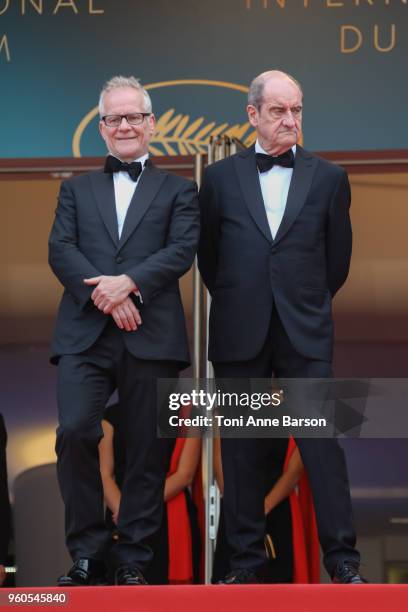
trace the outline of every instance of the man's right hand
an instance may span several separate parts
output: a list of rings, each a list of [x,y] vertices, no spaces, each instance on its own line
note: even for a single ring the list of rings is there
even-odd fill
[[[141,324],[142,324],[142,320],[139,311],[136,307],[131,298],[127,297],[123,302],[116,306],[112,309],[111,314],[117,326],[121,329],[128,331],[136,331]]]

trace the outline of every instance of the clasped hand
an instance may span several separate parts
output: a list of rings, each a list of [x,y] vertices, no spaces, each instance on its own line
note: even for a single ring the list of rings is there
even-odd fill
[[[109,276],[103,275],[83,280],[86,285],[96,285],[90,297],[97,308],[105,314],[110,314],[119,328],[128,331],[135,331],[142,323],[139,311],[129,296],[130,293],[137,290],[136,285],[129,276],[124,274],[117,276]]]

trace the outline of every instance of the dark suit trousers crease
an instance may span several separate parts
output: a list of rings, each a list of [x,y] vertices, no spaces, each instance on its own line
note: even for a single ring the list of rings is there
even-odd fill
[[[265,529],[264,506],[264,482],[271,448],[280,441],[272,439],[244,439],[223,438],[221,442],[224,479],[224,505],[227,537],[233,552],[231,563],[232,569],[245,568],[257,569],[262,573],[266,560],[263,540]],[[356,539],[353,523],[347,469],[343,451],[336,439],[300,438],[296,439],[310,483],[314,500],[320,542],[324,556],[324,565],[331,576],[337,563],[346,559],[359,562],[359,554],[354,547]],[[293,347],[283,327],[278,314],[274,308],[268,333],[263,349],[255,359],[245,362],[214,362],[215,378],[226,379],[270,378],[272,374],[284,378],[328,378],[332,376],[331,363],[308,359],[298,354]]]
[[[99,464],[98,445],[102,435],[101,418],[107,402],[114,389],[118,388],[120,416],[126,442],[126,468],[118,520],[119,541],[112,551],[113,561],[116,565],[133,563],[143,570],[152,559],[152,551],[147,542],[160,526],[162,516],[164,483],[173,444],[173,440],[157,439],[156,422],[157,413],[156,396],[157,378],[178,378],[178,363],[170,361],[155,361],[137,359],[126,350],[123,337],[126,332],[120,331],[112,321],[92,347],[80,354],[62,356],[58,366],[58,396],[59,424],[56,447],[58,480],[65,505],[66,537],[68,550],[74,560],[83,557],[103,560],[109,536],[105,524],[103,505],[103,492]]]

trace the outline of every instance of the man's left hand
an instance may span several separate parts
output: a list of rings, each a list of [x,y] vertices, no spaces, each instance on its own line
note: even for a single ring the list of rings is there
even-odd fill
[[[96,285],[91,297],[96,307],[105,314],[110,314],[113,308],[124,301],[132,291],[137,291],[137,287],[130,277],[125,274],[117,276],[109,276],[103,275],[83,280],[86,285]]]
[[[127,331],[136,331],[142,323],[142,321],[139,310],[136,307],[130,297],[127,297],[124,302],[113,308],[111,314],[115,322],[119,329],[123,329]]]

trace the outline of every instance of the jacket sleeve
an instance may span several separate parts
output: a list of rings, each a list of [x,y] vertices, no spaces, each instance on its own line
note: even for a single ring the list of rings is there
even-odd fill
[[[340,177],[330,205],[327,222],[326,243],[326,258],[328,285],[333,297],[347,279],[349,270],[352,250],[352,232],[349,211],[351,200],[351,193],[347,174],[344,170]]]
[[[215,187],[207,170],[204,175],[199,197],[201,224],[201,230],[198,254],[198,264],[201,275],[208,290],[212,294],[215,284],[217,265],[217,246],[219,227],[219,217],[218,204]]]
[[[137,285],[143,300],[143,304],[147,305],[154,296],[168,285],[175,282],[191,267],[196,253],[199,236],[199,217],[197,193],[197,187],[194,182],[184,182],[175,198],[165,246],[148,257],[142,262],[124,271]]]
[[[90,287],[84,284],[84,278],[98,276],[102,273],[91,264],[78,247],[78,238],[77,217],[75,196],[68,182],[63,182],[60,190],[55,218],[49,239],[49,263],[54,273],[64,287],[73,297],[82,310],[88,303],[94,287]]]

